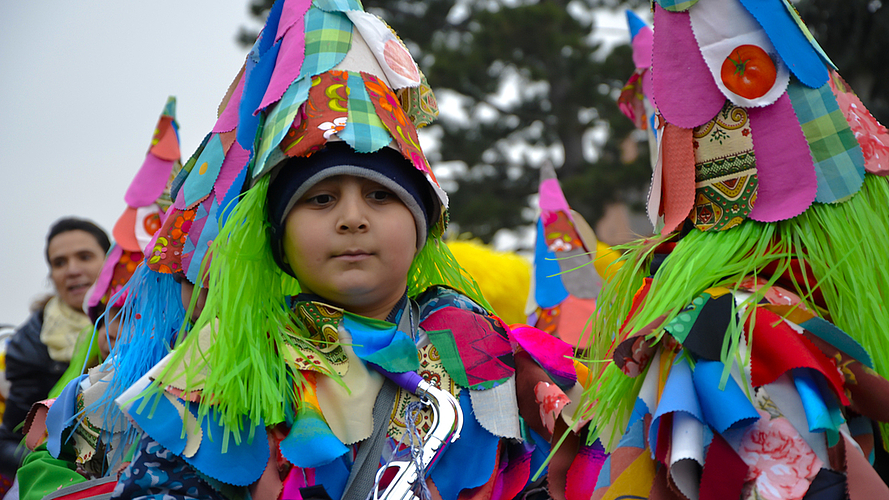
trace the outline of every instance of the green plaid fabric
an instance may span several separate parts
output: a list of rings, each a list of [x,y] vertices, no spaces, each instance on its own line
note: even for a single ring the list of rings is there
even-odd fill
[[[364,80],[359,73],[349,72],[348,81],[349,98],[348,103],[348,114],[347,123],[344,130],[337,135],[358,152],[365,153],[375,152],[389,144],[392,138],[376,113],[374,106],[365,87]]]
[[[270,165],[267,165],[269,156],[281,142],[287,133],[302,104],[307,100],[311,84],[311,78],[301,78],[293,82],[266,118],[262,131],[256,157],[258,158],[253,171],[253,178],[258,179],[269,170]]]
[[[814,161],[817,180],[817,188],[816,201],[823,203],[832,203],[840,201],[858,192],[864,180],[864,159],[861,148],[843,115],[830,88],[828,83],[817,89],[810,88],[793,79],[787,89],[791,102],[809,146]]]
[[[326,12],[317,8],[310,8],[305,16],[305,57],[300,74],[300,78],[306,78],[329,71],[342,61],[351,46],[352,33],[353,25],[346,15],[340,12]]]
[[[673,12],[679,12],[684,11],[696,4],[698,0],[657,0],[657,3],[663,8],[668,11]]]
[[[364,10],[360,0],[314,0],[313,5],[318,8],[330,12],[337,11]]]

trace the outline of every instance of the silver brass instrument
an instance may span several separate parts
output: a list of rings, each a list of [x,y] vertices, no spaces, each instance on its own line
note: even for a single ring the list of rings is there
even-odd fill
[[[406,374],[398,374],[392,378],[404,388],[421,397],[422,403],[432,409],[432,427],[425,437],[422,447],[420,463],[424,465],[424,470],[418,470],[417,461],[409,460],[394,461],[378,470],[375,483],[378,484],[383,474],[390,468],[397,468],[397,473],[383,492],[379,492],[374,487],[373,496],[374,500],[423,500],[417,493],[420,482],[425,482],[426,472],[436,461],[444,451],[447,444],[456,441],[460,436],[463,424],[463,412],[457,399],[451,394],[424,380],[414,372],[408,372],[417,378],[404,385],[400,379]],[[416,382],[416,388],[411,391],[410,387]]]

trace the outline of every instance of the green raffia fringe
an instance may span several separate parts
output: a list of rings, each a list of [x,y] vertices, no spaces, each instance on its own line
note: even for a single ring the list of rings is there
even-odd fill
[[[254,439],[255,424],[262,420],[266,426],[284,421],[287,412],[299,405],[298,393],[305,381],[298,371],[287,366],[277,347],[284,344],[284,330],[299,332],[303,329],[285,299],[300,292],[299,282],[276,266],[271,252],[269,225],[266,220],[266,200],[270,176],[265,176],[243,195],[210,248],[211,262],[208,269],[206,260],[202,265],[201,276],[209,277],[209,291],[204,310],[188,336],[176,348],[164,372],[158,377],[161,381],[186,362],[185,391],[201,390],[203,397],[199,406],[199,419],[207,417],[212,406],[226,431],[223,437],[223,449],[227,448],[230,437],[237,443],[241,441],[247,417],[247,440]],[[414,297],[433,285],[443,285],[460,291],[490,311],[490,307],[475,281],[460,266],[441,238],[441,230],[432,233],[412,264],[408,278],[408,295]],[[202,350],[196,333],[208,326],[214,331],[213,342]],[[201,371],[213,374],[202,381],[194,379]],[[156,394],[164,390],[159,383],[148,390]]]
[[[778,265],[767,281],[772,285],[789,266],[794,257],[810,266],[826,304],[828,319],[861,343],[873,357],[877,372],[889,379],[889,350],[884,339],[889,329],[889,315],[886,304],[889,299],[889,187],[886,179],[868,174],[861,192],[844,203],[829,205],[816,203],[795,219],[773,223],[765,223],[749,220],[731,230],[715,232],[692,231],[681,240],[659,269],[644,303],[627,325],[628,332],[636,332],[665,313],[664,327],[685,306],[705,289],[720,286],[735,289],[743,277],[756,275],[768,264]],[[584,417],[592,418],[596,430],[590,434],[590,440],[601,437],[607,448],[616,444],[624,429],[634,404],[643,375],[633,379],[627,377],[610,361],[614,341],[630,310],[634,294],[647,274],[653,251],[664,238],[631,243],[621,258],[625,263],[611,281],[607,282],[599,298],[599,312],[595,320],[596,339],[589,352],[590,368],[597,378],[585,393]],[[738,358],[737,348],[742,327],[738,326],[727,332],[734,342],[724,345],[722,359],[728,367],[732,361],[746,362]],[[812,287],[804,282],[795,284],[795,290],[811,310],[824,314],[812,301]],[[762,297],[762,291],[748,298],[746,304],[757,303]],[[660,339],[664,332],[660,327],[649,338]],[[884,444],[889,445],[889,427],[884,427]],[[744,319],[756,308],[747,308]]]

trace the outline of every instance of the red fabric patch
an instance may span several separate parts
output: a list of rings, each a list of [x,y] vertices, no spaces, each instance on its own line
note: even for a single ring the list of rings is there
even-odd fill
[[[567,474],[566,500],[586,500],[590,499],[594,491],[602,467],[608,456],[598,440],[591,446],[581,446],[576,457]]]
[[[744,484],[748,469],[747,465],[725,440],[718,434],[714,434],[705,459],[700,488],[700,500],[720,500],[730,498],[740,498],[742,488]]]
[[[410,160],[416,168],[427,174],[437,183],[434,175],[420,147],[416,128],[402,107],[398,98],[385,83],[372,74],[361,72],[370,99],[374,106],[376,113],[398,145],[400,150],[404,157]]]
[[[836,365],[828,358],[808,339],[795,331],[776,314],[764,308],[758,308],[755,312],[755,323],[753,330],[751,365],[751,378],[754,386],[763,386],[775,381],[779,376],[794,368],[808,367],[818,371],[824,375],[843,405],[849,405],[850,403],[843,389],[844,380]],[[747,322],[747,331],[750,327],[750,318]]]
[[[300,109],[293,123],[278,147],[287,155],[293,157],[308,156],[312,153],[323,148],[331,134],[337,132],[337,118],[344,125],[348,115],[347,106],[348,99],[347,90],[348,73],[344,71],[329,71],[313,77],[307,99]]]
[[[426,331],[450,330],[462,360],[470,386],[507,378],[515,372],[511,346],[505,329],[496,317],[488,317],[454,307],[446,307],[433,313],[421,324]]]

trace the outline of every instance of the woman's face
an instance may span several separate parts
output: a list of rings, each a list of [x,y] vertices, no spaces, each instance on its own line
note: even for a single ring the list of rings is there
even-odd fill
[[[48,245],[47,252],[49,260],[50,274],[57,294],[62,301],[75,310],[81,312],[85,296],[88,290],[96,280],[102,268],[104,257],[104,253],[100,245],[90,233],[82,230],[70,230],[58,234],[51,239]]]

